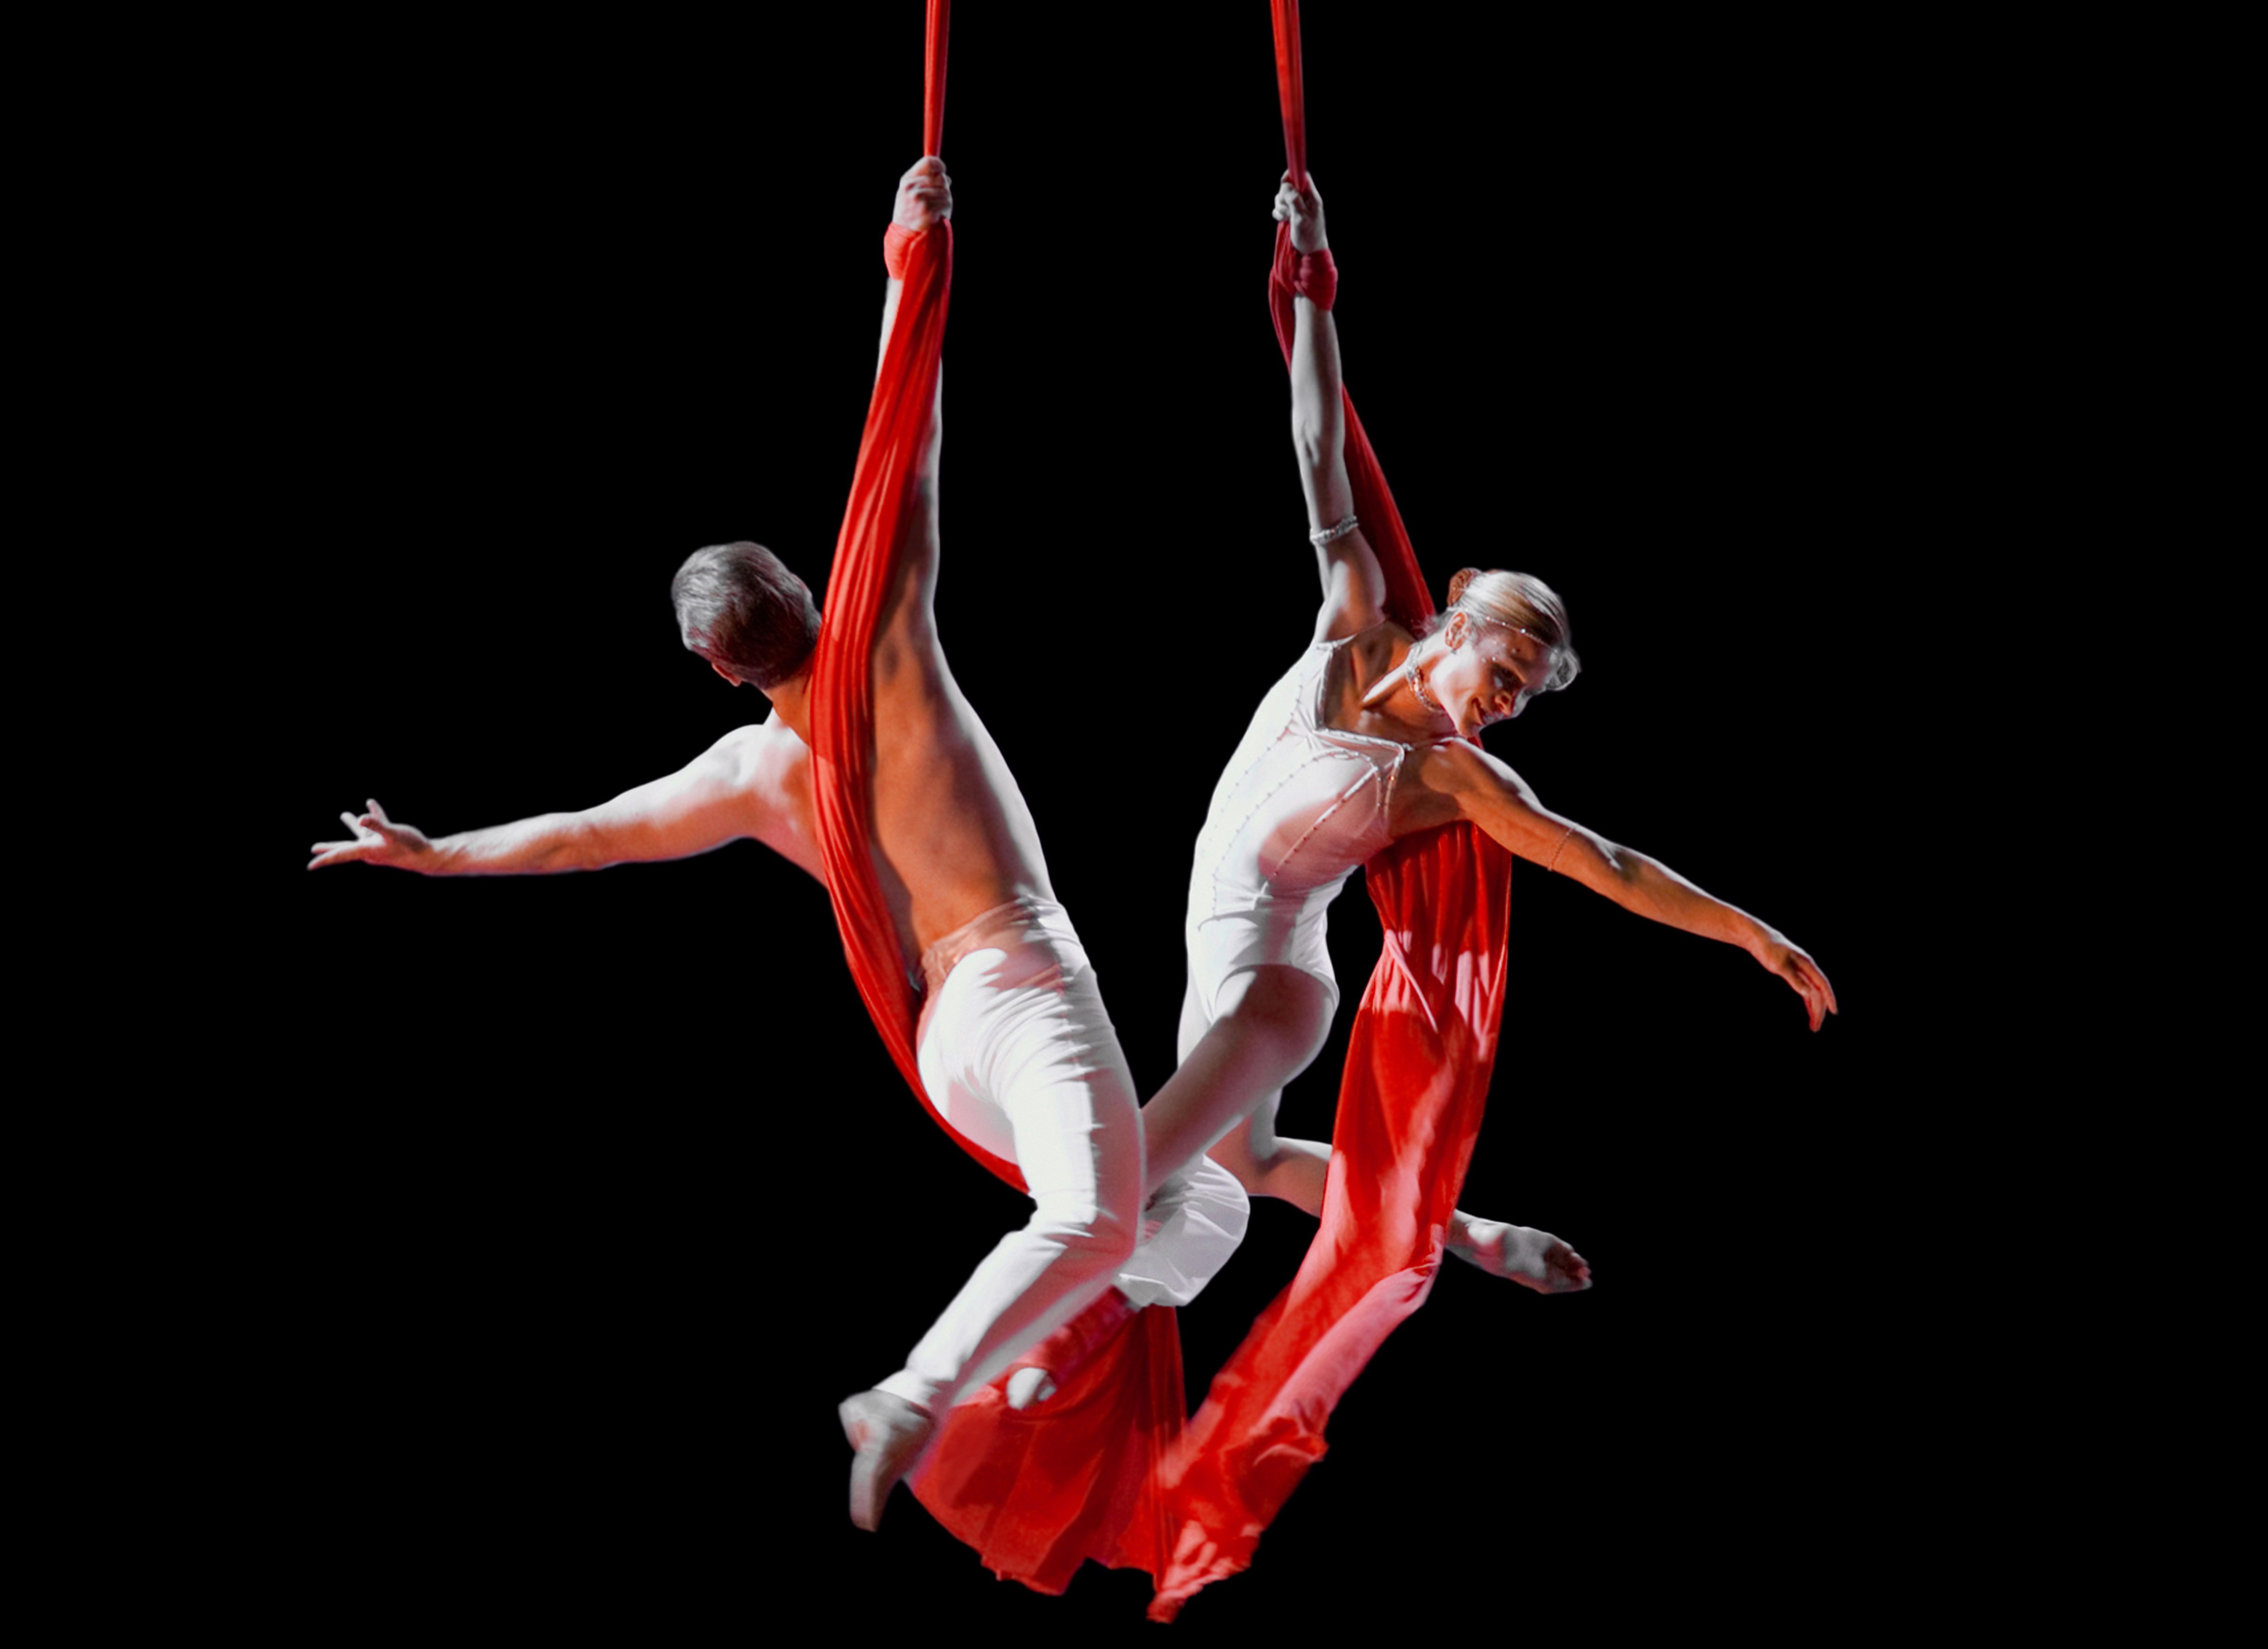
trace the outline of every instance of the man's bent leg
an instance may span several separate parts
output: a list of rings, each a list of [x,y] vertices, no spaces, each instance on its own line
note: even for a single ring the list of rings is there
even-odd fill
[[[985,935],[998,942],[965,955],[940,987],[924,1026],[921,1070],[932,1099],[953,1126],[987,1149],[1018,1162],[1036,1206],[1027,1225],[1001,1239],[899,1371],[877,1389],[934,1414],[1005,1369],[1017,1354],[1089,1303],[1133,1252],[1141,1202],[1142,1127],[1130,1075],[1078,941],[1057,908],[1036,905],[1012,914],[1009,931]]]
[[[1026,1352],[1010,1374],[1005,1390],[1009,1407],[1019,1411],[1047,1400],[1108,1342],[1137,1311],[1152,1305],[1186,1306],[1218,1272],[1239,1245],[1248,1221],[1249,1199],[1233,1176],[1208,1159],[1201,1159],[1154,1192],[1145,1210],[1143,1239],[1113,1284],[1094,1304]]]

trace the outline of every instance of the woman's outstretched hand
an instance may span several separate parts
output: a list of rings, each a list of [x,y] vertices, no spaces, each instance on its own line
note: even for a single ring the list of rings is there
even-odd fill
[[[1325,248],[1327,240],[1322,206],[1311,175],[1306,192],[1295,190],[1288,170],[1280,182],[1272,213],[1274,219],[1289,224],[1293,249],[1305,255]]]
[[[1834,992],[1824,973],[1808,952],[1772,932],[1755,953],[1760,964],[1781,978],[1804,999],[1811,1029],[1815,1033],[1822,1028],[1825,1016],[1837,1012]]]
[[[951,216],[953,209],[950,183],[943,161],[935,157],[924,157],[903,175],[898,187],[893,222],[910,233],[924,232]]]
[[[367,811],[360,817],[343,812],[339,817],[353,834],[353,840],[314,843],[310,850],[316,855],[310,862],[308,869],[355,861],[423,870],[434,853],[432,843],[415,827],[392,823],[374,799],[366,802]]]

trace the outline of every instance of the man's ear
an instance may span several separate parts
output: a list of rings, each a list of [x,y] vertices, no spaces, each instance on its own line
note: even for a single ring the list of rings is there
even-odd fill
[[[722,678],[733,686],[743,685],[742,679],[735,675],[712,658],[710,662],[713,670]]]

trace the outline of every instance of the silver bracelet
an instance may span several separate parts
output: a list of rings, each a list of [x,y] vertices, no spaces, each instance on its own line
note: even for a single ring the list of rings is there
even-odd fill
[[[1359,525],[1356,515],[1351,514],[1329,528],[1312,532],[1308,535],[1312,544],[1320,548],[1356,531]]]

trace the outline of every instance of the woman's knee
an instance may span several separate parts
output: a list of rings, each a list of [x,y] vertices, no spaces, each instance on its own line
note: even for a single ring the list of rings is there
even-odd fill
[[[1333,993],[1321,980],[1302,970],[1282,964],[1269,964],[1247,970],[1224,984],[1218,998],[1220,1012],[1217,1022],[1233,1022],[1241,1034],[1272,1043],[1285,1060],[1305,1065],[1319,1052],[1329,1033],[1335,1001]]]
[[[1240,1187],[1248,1194],[1258,1194],[1262,1179],[1265,1177],[1266,1167],[1252,1149],[1248,1125],[1239,1125],[1211,1147],[1205,1154],[1236,1180]]]

